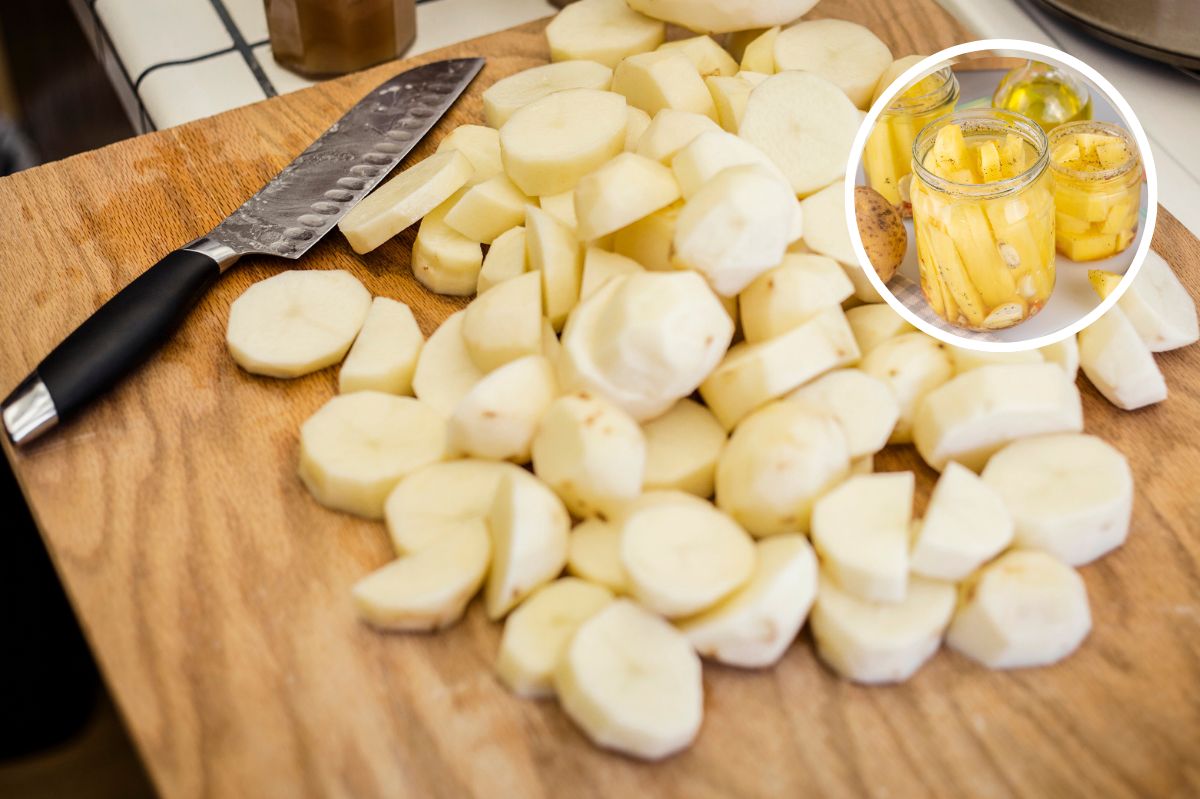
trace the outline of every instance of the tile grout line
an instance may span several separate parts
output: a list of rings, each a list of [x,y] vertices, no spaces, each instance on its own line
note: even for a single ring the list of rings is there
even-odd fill
[[[233,47],[241,56],[267,98],[278,96],[278,92],[258,61],[247,41],[229,13],[222,0],[210,0],[212,6],[233,41]]]

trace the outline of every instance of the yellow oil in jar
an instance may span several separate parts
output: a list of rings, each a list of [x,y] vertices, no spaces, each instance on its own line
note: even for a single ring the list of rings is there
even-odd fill
[[[1092,119],[1092,105],[1090,94],[1080,81],[1062,70],[1039,62],[1029,62],[1024,66],[1010,71],[1001,81],[993,97],[993,107],[1020,113],[1034,120],[1047,132],[1063,123]]]

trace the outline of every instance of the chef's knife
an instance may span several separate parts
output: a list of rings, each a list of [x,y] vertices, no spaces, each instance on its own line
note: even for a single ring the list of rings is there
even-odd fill
[[[249,200],[208,233],[166,256],[115,295],[55,348],[1,404],[5,431],[16,445],[30,442],[89,403],[154,352],[170,336],[203,293],[244,254],[266,254],[294,260],[300,258],[397,165],[438,121],[482,69],[484,58],[450,59],[417,67],[390,79],[369,93]]]

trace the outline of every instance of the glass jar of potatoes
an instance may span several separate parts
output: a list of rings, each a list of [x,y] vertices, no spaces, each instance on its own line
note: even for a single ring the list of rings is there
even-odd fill
[[[911,187],[914,226],[923,294],[935,312],[952,324],[972,330],[997,330],[1014,326],[1036,314],[1049,298],[1055,283],[1055,255],[1053,179],[1049,169],[1048,137],[1036,123],[1021,114],[988,108],[959,111],[923,127],[912,148],[914,178]]]
[[[1056,244],[1059,252],[1074,261],[1089,261],[1107,258],[1125,250],[1135,238],[1139,217],[1142,172],[1137,148],[1129,132],[1114,124],[1095,121],[1081,121],[1058,126],[1049,135],[1051,166],[1055,184],[1056,226]]]
[[[912,146],[922,128],[931,122],[953,111],[959,97],[959,83],[950,67],[945,67],[926,76],[897,96],[880,115],[864,148],[863,165],[870,187],[876,190],[895,206],[901,206],[909,201],[908,183],[911,173]]]

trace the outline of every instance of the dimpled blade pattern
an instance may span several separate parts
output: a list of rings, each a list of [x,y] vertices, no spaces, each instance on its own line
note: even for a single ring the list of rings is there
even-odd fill
[[[215,228],[209,237],[225,244],[239,254],[259,253],[297,259],[322,238],[351,208],[385,178],[435,124],[480,71],[485,61],[481,57],[439,61],[409,70],[376,87],[254,195]]]

